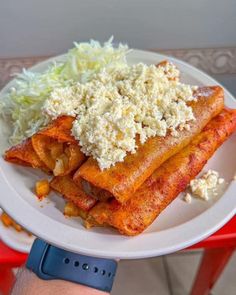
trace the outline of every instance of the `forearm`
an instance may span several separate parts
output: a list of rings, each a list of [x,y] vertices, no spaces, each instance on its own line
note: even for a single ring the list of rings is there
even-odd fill
[[[94,289],[81,285],[66,281],[62,280],[42,280],[35,275],[35,274],[30,271],[26,269],[21,269],[17,275],[17,280],[14,286],[11,295],[36,295],[40,294],[49,295],[79,295],[108,295],[108,293],[104,292]]]

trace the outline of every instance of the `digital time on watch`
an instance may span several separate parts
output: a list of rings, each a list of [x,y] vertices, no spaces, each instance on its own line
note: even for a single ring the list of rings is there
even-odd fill
[[[39,239],[36,239],[33,244],[26,265],[27,268],[35,273],[40,279],[47,280],[59,279],[73,282],[103,291],[110,292],[112,288],[113,282],[117,267],[117,261],[110,259],[99,258],[82,255],[67,251],[51,245]]]

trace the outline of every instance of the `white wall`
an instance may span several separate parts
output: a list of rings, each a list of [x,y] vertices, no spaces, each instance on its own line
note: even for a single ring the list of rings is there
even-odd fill
[[[92,38],[106,41],[113,33],[116,41],[127,41],[131,47],[142,48],[181,48],[223,46],[236,46],[236,0],[146,0],[66,0],[0,0],[0,57],[46,55],[64,52],[71,46],[74,40],[86,40]]]

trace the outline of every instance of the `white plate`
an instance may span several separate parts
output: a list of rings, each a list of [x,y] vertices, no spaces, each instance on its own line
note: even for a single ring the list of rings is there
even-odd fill
[[[36,235],[49,242],[62,248],[79,253],[97,256],[126,259],[157,256],[180,250],[205,238],[221,227],[236,213],[236,182],[231,181],[236,169],[236,134],[234,134],[216,153],[204,169],[214,168],[226,179],[227,183],[222,193],[216,198],[208,202],[194,200],[190,205],[182,201],[180,196],[170,205],[144,233],[136,237],[125,237],[110,229],[98,228],[87,230],[83,227],[81,221],[77,218],[70,219],[63,216],[62,212],[64,201],[55,194],[51,194],[49,205],[46,200],[39,202],[32,192],[35,182],[46,175],[33,169],[10,164],[0,159],[1,174],[0,179],[0,206],[7,212],[20,224]],[[129,55],[127,60],[131,63],[143,62],[148,64],[155,63],[165,59],[170,59],[178,66],[182,73],[182,80],[188,83],[198,85],[213,85],[220,84],[207,75],[193,67],[181,61],[158,54],[144,51],[134,50]],[[35,71],[43,71],[51,61],[64,59],[63,55],[39,64],[32,68]],[[236,101],[229,92],[225,91],[225,104],[232,108],[236,108]],[[1,121],[0,135],[2,140],[2,148],[6,147],[6,128]],[[4,88],[1,94],[5,93],[14,83],[14,80]]]
[[[33,242],[35,238],[34,236],[30,236],[26,233],[24,231],[20,232],[18,232],[11,227],[5,227],[0,221],[0,240],[1,240],[7,245],[11,248],[17,251],[24,253],[29,253],[30,250]],[[2,211],[0,208],[0,215]]]

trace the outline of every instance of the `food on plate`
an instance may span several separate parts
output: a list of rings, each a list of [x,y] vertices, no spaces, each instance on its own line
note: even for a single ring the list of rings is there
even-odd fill
[[[224,183],[224,179],[219,177],[219,173],[216,171],[212,170],[208,170],[207,172],[200,177],[196,179],[191,180],[190,184],[189,185],[190,190],[193,196],[204,200],[209,200],[209,195],[213,194],[214,195],[218,195],[217,190],[218,186]]]
[[[210,169],[199,177],[191,180],[186,193],[183,198],[185,202],[190,204],[192,201],[192,197],[201,199],[205,201],[207,201],[211,198],[218,195],[219,194],[219,190],[225,182],[224,178],[220,177],[218,172]]]
[[[32,136],[32,144],[35,151],[40,159],[48,168],[56,176],[68,174],[77,168],[82,164],[85,159],[84,154],[80,151],[80,147],[70,133],[70,129],[71,129],[74,118],[67,116],[63,116],[56,119],[48,126]]]
[[[197,99],[193,94],[196,87],[179,82],[179,71],[170,61],[166,66],[146,65],[142,63],[127,66],[120,69],[112,70],[104,70],[99,73],[90,81],[84,84],[79,82],[71,87],[58,88],[53,91],[48,99],[46,99],[42,109],[43,113],[52,118],[56,118],[62,115],[74,116],[75,118],[71,131],[75,138],[80,144],[81,150],[85,155],[93,157],[97,162],[101,170],[107,169],[119,162],[123,162],[128,153],[135,153],[138,147],[138,142],[143,144],[151,137],[159,136],[163,137],[169,132],[177,134],[177,128],[185,129],[189,127],[188,123],[194,119],[194,115],[190,103]],[[176,78],[174,80],[169,79],[169,71]]]
[[[41,168],[44,170],[52,172],[56,176],[69,174],[81,165],[86,158],[80,150],[80,147],[70,133],[70,128],[72,127],[73,117],[63,116],[52,121],[49,125],[38,132],[30,138],[26,139],[23,143],[15,146],[6,151],[5,156],[5,160],[18,164],[23,164],[31,166],[34,168]]]
[[[71,49],[63,60],[51,63],[47,69],[40,73],[23,69],[22,73],[18,74],[14,85],[7,94],[1,97],[0,106],[0,113],[6,121],[10,121],[13,131],[9,139],[10,145],[16,145],[34,134],[41,128],[45,126],[50,122],[50,118],[44,113],[42,113],[42,107],[45,101],[50,95],[52,91],[59,88],[71,86],[78,82],[84,83],[93,79],[96,74],[105,69],[119,69],[127,65],[126,56],[130,51],[127,45],[119,44],[115,48],[112,43],[113,38],[102,44],[92,39],[90,43],[75,43],[75,47]]]
[[[97,201],[92,197],[88,195],[83,191],[82,186],[77,182],[76,184],[73,180],[72,176],[68,175],[64,176],[57,176],[52,179],[50,183],[51,188],[56,191],[63,195],[65,199],[73,203],[80,208],[86,211],[87,211],[92,207],[94,206]]]
[[[17,79],[14,88],[0,101],[0,112],[12,125],[12,134],[9,141],[12,146],[5,153],[4,157],[6,161],[16,164],[40,169],[48,174],[48,179],[42,179],[36,182],[35,193],[39,199],[49,196],[53,190],[65,199],[64,216],[82,217],[87,228],[95,226],[110,226],[119,230],[121,234],[133,236],[143,232],[155,219],[189,184],[193,186],[196,194],[199,190],[206,192],[205,186],[200,187],[197,181],[193,180],[216,150],[236,129],[236,110],[224,109],[224,92],[221,86],[194,86],[182,82],[180,70],[171,62],[167,60],[148,65],[143,63],[129,64],[126,59],[129,49],[121,44],[117,47],[112,47],[112,39],[102,45],[94,40],[90,43],[75,44],[75,48],[68,52],[63,61],[55,63],[42,73],[31,73],[25,70]],[[214,187],[216,175],[208,175],[204,181]],[[191,195],[186,195],[186,201],[191,203]]]
[[[43,180],[37,181],[35,185],[35,191],[36,195],[40,200],[49,195],[50,191],[50,187],[49,183],[47,179],[45,179]]]
[[[64,215],[70,217],[81,217],[82,219],[86,219],[88,214],[88,211],[86,211],[80,208],[73,203],[72,202],[68,202],[65,204],[64,211]]]
[[[46,165],[42,162],[36,153],[32,145],[32,141],[30,137],[21,143],[17,145],[10,148],[5,154],[5,160],[13,163],[25,166],[30,166],[34,168],[40,168],[44,170],[48,170],[47,169]]]
[[[89,213],[86,223],[88,227],[103,225],[109,225],[118,229],[122,234],[129,235],[135,235],[139,234],[148,227],[163,210],[186,188],[189,183],[202,169],[208,160],[216,150],[236,129],[236,110],[232,111],[224,110],[218,116],[211,120],[203,131],[193,139],[191,143],[167,161],[150,176],[136,192],[133,197],[124,204],[119,203],[117,200],[113,199],[103,202],[99,202]]]
[[[190,193],[186,193],[183,198],[184,201],[189,204],[192,202],[192,197]]]
[[[61,116],[54,120],[44,128],[38,131],[37,134],[40,135],[46,136],[57,141],[58,142],[64,143],[68,143],[72,144],[77,142],[73,136],[71,134],[71,130],[74,119],[73,117],[69,116]]]
[[[196,134],[198,134],[207,123],[223,109],[224,103],[223,92],[222,87],[209,87],[199,88],[195,94],[197,100],[191,103],[191,105],[195,119],[188,124],[189,128],[181,131],[178,136],[173,135],[169,133],[164,137],[152,137],[143,144],[139,144],[138,148],[136,153],[127,155],[123,162],[118,163],[109,169],[101,170],[96,161],[91,157],[83,164],[75,174],[74,177],[75,182],[79,179],[83,179],[82,183],[85,190],[88,194],[92,194],[95,198],[100,199],[106,197],[108,198],[114,196],[119,202],[123,202],[127,201],[147,178],[166,160],[180,150],[190,142]]]
[[[40,159],[54,175],[58,176],[60,175],[64,175],[68,174],[80,166],[83,161],[85,160],[85,156],[81,153],[80,148],[77,144],[68,144],[56,141],[46,136],[36,134],[32,138],[32,143],[35,151]]]
[[[26,230],[20,225],[15,222],[7,213],[3,212],[2,212],[0,217],[1,221],[2,222],[4,226],[9,227],[10,227],[14,228],[17,232],[21,232],[24,231],[29,235],[31,236],[31,233],[30,233]]]

